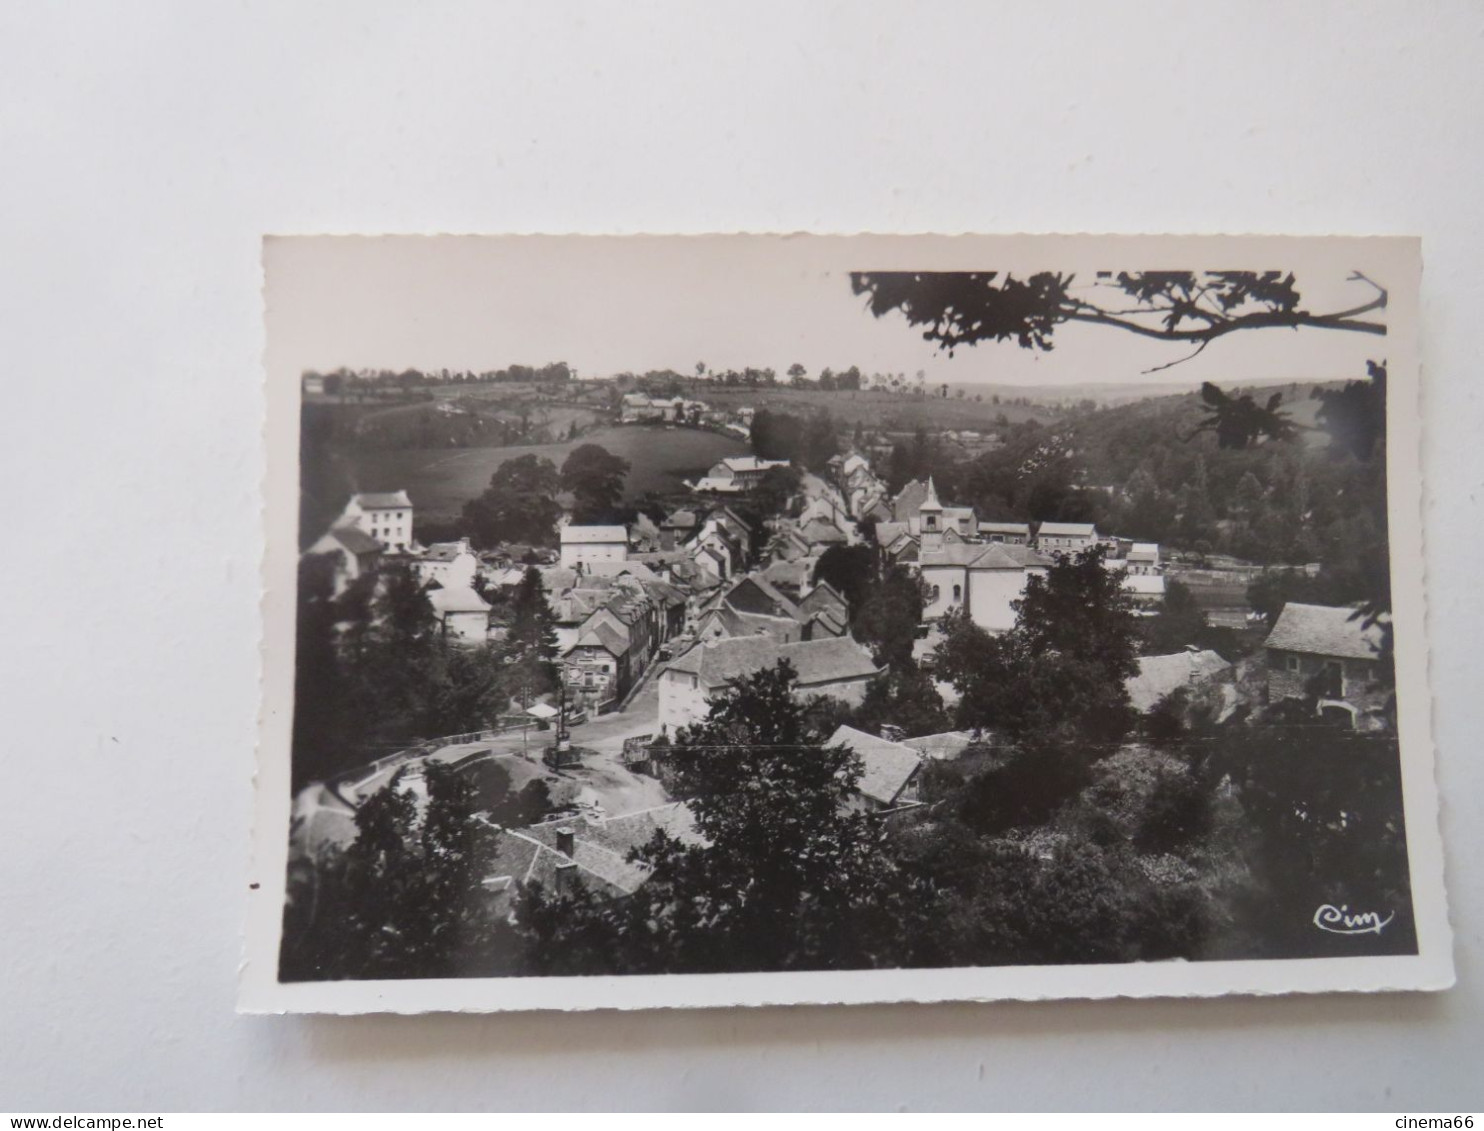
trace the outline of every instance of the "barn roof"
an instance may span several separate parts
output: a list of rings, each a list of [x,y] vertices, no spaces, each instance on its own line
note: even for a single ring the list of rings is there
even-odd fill
[[[856,788],[862,794],[884,805],[892,805],[923,762],[915,750],[903,744],[894,742],[842,725],[836,731],[825,745],[830,746],[842,745],[851,749],[862,761],[863,770]]]
[[[1358,659],[1374,659],[1380,650],[1383,632],[1379,623],[1363,628],[1363,621],[1356,608],[1323,606],[1289,602],[1284,608],[1266,642],[1268,648],[1332,657]]]

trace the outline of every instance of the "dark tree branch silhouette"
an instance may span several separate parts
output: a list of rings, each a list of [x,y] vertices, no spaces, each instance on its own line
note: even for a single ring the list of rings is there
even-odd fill
[[[1068,321],[1108,326],[1160,341],[1195,344],[1196,350],[1180,361],[1189,360],[1218,338],[1239,331],[1268,328],[1317,328],[1385,335],[1386,322],[1366,317],[1386,309],[1387,290],[1358,271],[1347,280],[1369,288],[1369,297],[1344,309],[1325,311],[1307,308],[1292,273],[1276,271],[1193,271],[1097,272],[1095,284],[1078,287],[1076,273],[1040,272],[1021,279],[1008,272],[982,272],[854,272],[851,277],[854,294],[868,296],[868,307],[876,318],[897,310],[914,326],[924,327],[923,336],[951,353],[959,346],[1014,339],[1022,348],[1051,351],[1055,329]],[[1103,291],[1107,301],[1087,297],[1091,290]],[[1148,371],[1169,368],[1175,361]]]

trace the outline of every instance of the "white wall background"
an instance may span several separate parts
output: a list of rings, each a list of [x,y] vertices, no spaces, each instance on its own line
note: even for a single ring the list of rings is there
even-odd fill
[[[444,4],[13,3],[0,7],[0,462],[4,482],[0,676],[6,784],[0,803],[0,1107],[25,1110],[684,1106],[1296,1106],[1425,1109],[1479,1107],[1481,875],[1480,493],[1484,11],[1478,4],[1252,3]],[[233,1000],[247,862],[256,690],[260,357],[258,238],[265,232],[734,230],[1409,232],[1425,236],[1426,512],[1439,762],[1461,985],[1443,996],[610,1015],[327,1019],[234,1017]]]

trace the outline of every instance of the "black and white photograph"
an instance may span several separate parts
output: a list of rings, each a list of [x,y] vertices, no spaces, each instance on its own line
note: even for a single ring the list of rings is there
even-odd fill
[[[1452,979],[1433,778],[1420,544],[1416,242],[1400,238],[743,236],[271,237],[264,243],[269,467],[256,861],[242,990],[244,1009],[348,1012],[1166,995],[1442,988]]]

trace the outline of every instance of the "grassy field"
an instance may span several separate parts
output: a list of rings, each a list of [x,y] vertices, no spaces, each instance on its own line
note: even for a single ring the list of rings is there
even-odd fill
[[[452,517],[459,513],[464,503],[482,493],[495,469],[504,461],[528,454],[551,460],[558,468],[576,446],[593,442],[630,461],[632,468],[625,487],[631,499],[650,491],[674,491],[682,478],[694,478],[722,457],[747,454],[749,446],[739,439],[703,430],[642,425],[602,427],[570,442],[488,448],[357,451],[343,455],[347,476],[359,491],[408,490],[419,518]]]
[[[858,420],[870,427],[910,431],[921,425],[930,429],[990,429],[1001,412],[1012,423],[1031,418],[1049,420],[1051,414],[1035,407],[992,404],[987,393],[982,402],[976,402],[972,396],[943,398],[935,396],[919,397],[872,390],[857,392],[825,392],[817,390],[720,388],[701,383],[695,396],[716,408],[732,409],[745,406],[800,415],[826,409],[835,419],[853,426]]]

